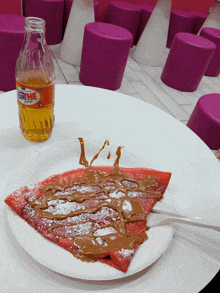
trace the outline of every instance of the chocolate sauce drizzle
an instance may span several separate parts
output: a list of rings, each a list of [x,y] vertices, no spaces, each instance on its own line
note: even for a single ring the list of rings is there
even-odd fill
[[[145,198],[155,198],[159,200],[163,197],[160,192],[152,192],[151,188],[157,186],[157,179],[152,175],[147,175],[145,179],[139,180],[133,179],[129,174],[122,172],[119,166],[119,162],[121,155],[121,146],[117,148],[113,171],[109,173],[99,170],[94,170],[92,164],[104,148],[109,145],[109,141],[106,140],[100,150],[93,158],[89,164],[85,156],[85,150],[83,138],[79,138],[81,149],[81,153],[79,163],[86,167],[84,178],[75,178],[74,185],[70,177],[68,184],[61,184],[56,178],[54,184],[47,185],[41,188],[45,193],[45,195],[36,200],[31,200],[26,199],[33,209],[38,213],[40,217],[55,220],[61,220],[84,214],[88,215],[95,214],[103,208],[113,210],[114,216],[105,217],[105,222],[97,224],[97,220],[89,220],[92,228],[83,235],[69,235],[61,234],[56,231],[63,227],[74,226],[84,224],[88,221],[81,221],[77,223],[72,223],[53,225],[48,228],[48,232],[56,237],[72,238],[71,246],[75,249],[74,256],[84,261],[90,262],[94,262],[104,253],[108,251],[118,251],[122,249],[133,249],[136,243],[142,243],[147,240],[145,211],[140,201],[133,195],[138,192],[138,197]],[[52,200],[61,200],[65,202],[74,202],[78,204],[82,204],[82,209],[72,211],[67,214],[53,214],[47,211],[48,207],[48,202]],[[145,222],[144,228],[137,234],[127,232],[128,224],[136,222]],[[96,230],[107,229],[114,231],[105,235],[97,236]],[[83,192],[77,191],[77,188],[83,186],[88,187],[89,191]],[[93,205],[85,205],[92,200]],[[67,192],[70,188],[72,190]]]

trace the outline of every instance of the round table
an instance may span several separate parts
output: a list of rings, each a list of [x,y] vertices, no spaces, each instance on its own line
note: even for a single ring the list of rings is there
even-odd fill
[[[173,117],[151,105],[119,93],[102,89],[75,85],[56,85],[55,104],[55,124],[52,136],[48,141],[38,144],[32,143],[24,139],[20,133],[16,97],[16,91],[11,91],[0,95],[1,104],[0,127],[0,174],[1,206],[0,210],[1,248],[1,282],[4,293],[15,291],[36,293],[40,291],[44,293],[73,292],[92,292],[96,291],[105,293],[136,292],[174,293],[199,292],[211,281],[218,271],[220,266],[220,233],[212,230],[179,224],[173,224],[175,231],[173,239],[165,253],[151,266],[136,274],[129,277],[110,281],[93,281],[76,279],[54,272],[43,266],[34,259],[19,245],[9,227],[6,216],[8,207],[4,203],[4,198],[20,183],[15,179],[20,177],[22,185],[22,175],[27,167],[30,169],[30,164],[42,161],[42,167],[35,172],[52,167],[47,165],[47,161],[42,160],[44,153],[49,152],[56,154],[56,148],[63,145],[68,151],[68,155],[73,168],[80,167],[78,163],[79,155],[74,145],[78,137],[84,137],[86,152],[90,143],[97,144],[97,152],[106,138],[114,146],[122,145],[121,166],[130,167],[144,167],[173,172],[171,180],[164,196],[163,201],[156,204],[157,209],[185,215],[212,218],[219,218],[220,202],[219,197],[220,183],[219,179],[220,169],[220,164],[214,155],[204,143],[187,127]],[[54,164],[61,163],[58,157],[54,156]]]

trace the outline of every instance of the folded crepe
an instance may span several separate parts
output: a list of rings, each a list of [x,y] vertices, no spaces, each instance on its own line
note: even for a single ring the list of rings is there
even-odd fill
[[[76,257],[82,261],[91,262],[99,261],[115,268],[121,271],[126,272],[135,253],[141,243],[147,240],[147,216],[157,201],[161,200],[170,180],[171,173],[144,168],[119,168],[117,165],[113,167],[105,166],[96,166],[77,169],[52,176],[30,187],[26,186],[20,188],[8,196],[5,200],[6,204],[12,208],[16,213],[30,225],[45,237],[49,239],[70,252]]]

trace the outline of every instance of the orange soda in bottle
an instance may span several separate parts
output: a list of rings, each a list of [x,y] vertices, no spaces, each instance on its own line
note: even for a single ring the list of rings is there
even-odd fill
[[[16,64],[15,73],[16,79],[17,97],[19,112],[20,127],[23,135],[27,140],[35,142],[41,142],[47,140],[51,135],[54,122],[54,106],[55,84],[54,65],[46,42],[45,33],[45,22],[43,19],[35,17],[27,17],[25,20],[25,32],[24,41]]]

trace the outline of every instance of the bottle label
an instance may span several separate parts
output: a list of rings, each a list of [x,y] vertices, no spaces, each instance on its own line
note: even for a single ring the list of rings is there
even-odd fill
[[[54,105],[54,104],[55,82],[47,86],[37,87],[32,86],[28,86],[20,82],[16,81],[17,94],[17,98],[18,104],[21,104],[31,108],[39,109],[40,108],[45,108]]]

